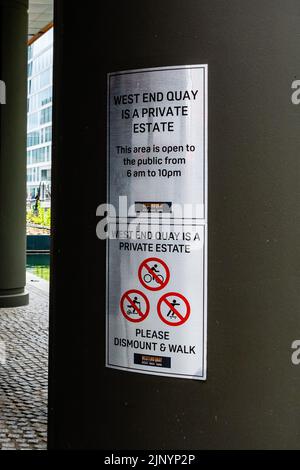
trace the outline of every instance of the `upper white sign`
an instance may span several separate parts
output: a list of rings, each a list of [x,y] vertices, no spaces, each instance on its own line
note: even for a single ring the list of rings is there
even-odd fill
[[[167,67],[111,73],[108,77],[108,113],[109,117],[108,134],[108,201],[115,207],[117,216],[127,216],[119,210],[119,196],[126,196],[130,215],[134,217],[150,213],[161,213],[162,218],[171,216],[178,219],[206,221],[207,213],[207,65],[191,65],[189,66]]]

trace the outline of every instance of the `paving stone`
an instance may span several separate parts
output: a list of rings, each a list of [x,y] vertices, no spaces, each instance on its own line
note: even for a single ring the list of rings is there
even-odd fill
[[[48,302],[47,295],[33,286],[29,286],[30,300],[30,306],[13,309],[0,309],[0,341],[5,342],[6,348],[7,361],[5,365],[0,365],[0,450],[6,450],[45,450],[47,445],[47,388],[48,372],[47,368],[48,360]]]

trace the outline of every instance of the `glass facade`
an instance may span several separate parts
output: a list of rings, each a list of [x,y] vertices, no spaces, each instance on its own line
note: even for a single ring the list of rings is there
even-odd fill
[[[30,204],[39,196],[42,205],[49,206],[51,193],[51,153],[52,131],[52,88],[53,66],[53,28],[28,47],[28,94],[27,111],[28,115],[27,126],[27,202]]]

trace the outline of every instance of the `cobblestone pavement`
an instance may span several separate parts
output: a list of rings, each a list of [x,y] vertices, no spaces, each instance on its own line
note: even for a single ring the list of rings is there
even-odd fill
[[[47,439],[47,389],[48,323],[48,295],[46,291],[38,288],[40,281],[29,279],[30,306],[14,309],[0,309],[0,450],[10,450],[14,449],[21,450],[29,449],[42,450],[46,449]]]

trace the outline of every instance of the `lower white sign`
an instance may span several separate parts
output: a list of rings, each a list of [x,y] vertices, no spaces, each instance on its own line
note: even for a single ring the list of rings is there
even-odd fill
[[[110,238],[108,242],[107,325],[107,350],[106,363],[107,367],[151,374],[205,380],[206,376],[206,327],[207,319],[206,308],[207,294],[206,290],[207,262],[206,256],[207,236],[205,225],[152,226],[150,227],[133,222],[124,228],[117,225],[110,225]]]

